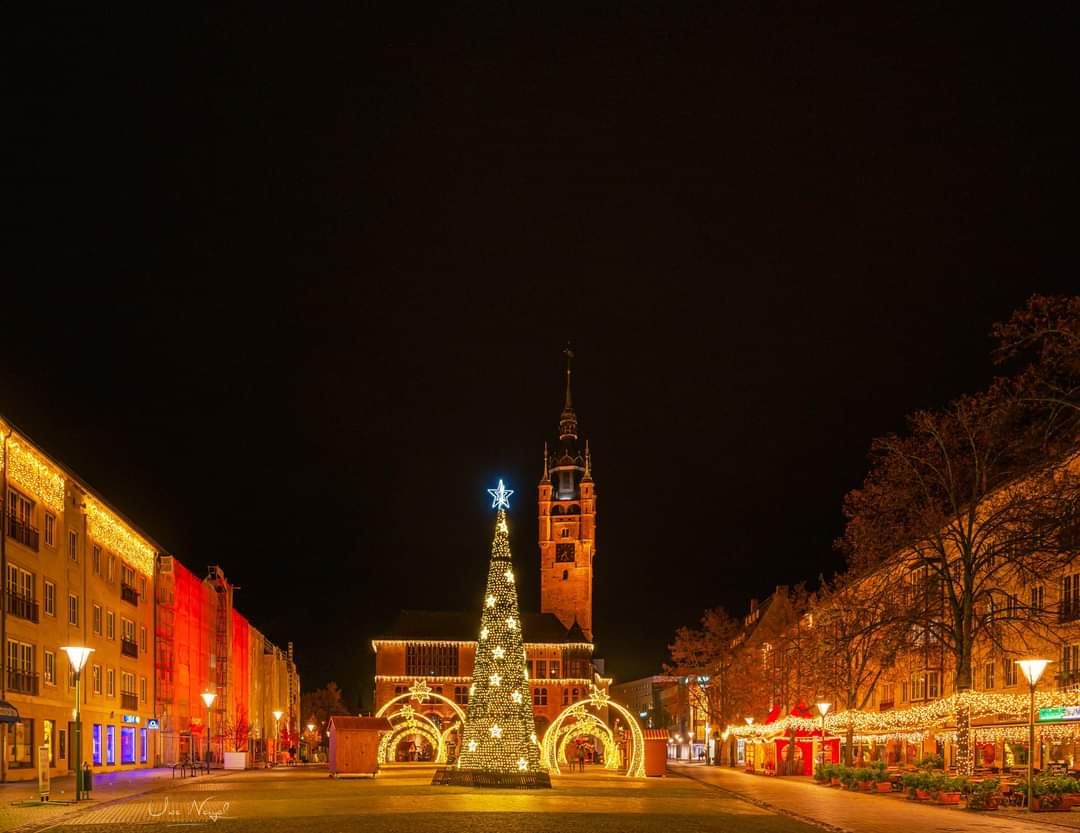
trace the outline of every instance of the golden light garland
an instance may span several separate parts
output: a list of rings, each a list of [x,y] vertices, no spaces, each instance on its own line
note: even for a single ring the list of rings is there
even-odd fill
[[[645,778],[644,757],[644,738],[637,718],[622,705],[608,698],[607,693],[593,686],[588,699],[565,707],[546,729],[541,745],[541,757],[554,772],[559,773],[557,747],[564,721],[574,717],[574,721],[596,719],[585,710],[586,705],[590,705],[594,708],[613,708],[626,722],[631,732],[631,747],[626,773],[627,777]]]
[[[958,706],[966,706],[972,719],[990,716],[1028,717],[1030,694],[1012,694],[981,692],[968,690],[922,705],[882,712],[847,710],[826,715],[825,730],[837,735],[846,735],[849,729],[859,736],[881,736],[891,734],[901,734],[949,725],[955,722]],[[797,732],[813,733],[821,729],[821,720],[788,716],[768,724],[732,725],[726,728],[734,736],[744,738],[765,738]],[[1036,691],[1036,709],[1080,704],[1080,691]]]
[[[63,513],[65,504],[65,477],[48,463],[46,459],[9,436],[8,443],[8,478],[16,484],[31,493],[56,513]]]
[[[599,738],[604,748],[604,768],[610,770],[617,770],[620,765],[618,747],[611,729],[597,717],[586,713],[583,720],[580,716],[573,724],[565,725],[559,730],[561,736],[557,745],[557,754],[554,766],[549,762],[549,768],[555,768],[558,772],[558,760],[573,766],[573,761],[566,758],[566,749],[570,741],[576,737],[583,736],[591,736]]]
[[[414,686],[408,691],[395,696],[389,700],[376,712],[375,717],[385,716],[392,706],[399,702],[415,699],[422,703],[429,698],[443,703],[449,706],[461,722],[464,722],[466,716],[460,705],[443,695],[429,689],[425,692],[421,683],[426,684],[424,680],[416,680]]]
[[[147,576],[153,576],[155,555],[155,549],[106,508],[88,495],[85,501],[90,533],[94,539],[119,555],[141,573]]]
[[[392,763],[396,752],[396,747],[402,735],[419,734],[426,738],[435,750],[435,763],[446,763],[447,752],[444,736],[435,723],[425,716],[418,715],[406,704],[402,709],[388,717],[392,724],[392,729],[381,737],[376,757],[380,762]],[[395,719],[400,721],[394,726]]]

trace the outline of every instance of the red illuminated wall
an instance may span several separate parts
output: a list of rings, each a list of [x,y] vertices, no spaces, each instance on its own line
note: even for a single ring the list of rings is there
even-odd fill
[[[175,686],[174,713],[179,731],[183,732],[192,727],[191,716],[198,718],[196,730],[200,731],[205,719],[205,707],[199,695],[210,687],[210,645],[213,616],[207,586],[178,561],[174,559],[175,582],[174,659]]]
[[[250,681],[250,670],[249,666],[251,630],[248,621],[234,609],[231,613],[232,617],[232,636],[229,659],[230,667],[230,684],[228,721],[234,724],[241,715],[250,723],[253,716],[249,713]]]

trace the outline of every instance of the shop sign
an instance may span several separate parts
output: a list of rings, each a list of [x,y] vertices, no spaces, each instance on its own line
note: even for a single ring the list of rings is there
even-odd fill
[[[122,722],[129,724],[137,724],[141,722],[141,718],[137,715],[124,714],[122,717]]]
[[[1039,708],[1039,722],[1057,721],[1080,720],[1080,706],[1061,706],[1055,707]]]
[[[152,718],[147,720],[147,729],[154,730],[159,729],[159,720]]]

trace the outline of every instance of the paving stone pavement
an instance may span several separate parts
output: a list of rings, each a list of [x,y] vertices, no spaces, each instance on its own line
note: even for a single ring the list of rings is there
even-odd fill
[[[211,783],[179,785],[66,820],[52,829],[56,833],[118,833],[182,827],[231,833],[286,833],[338,833],[361,830],[365,833],[459,833],[708,833],[819,833],[818,828],[748,803],[683,777],[632,780],[598,769],[555,777],[553,790],[502,790],[430,786],[433,769],[414,765],[387,769],[376,779],[329,779],[326,770],[254,771],[227,775]]]
[[[934,806],[910,801],[898,793],[882,795],[853,792],[819,785],[807,778],[785,778],[750,775],[735,769],[694,764],[669,763],[671,771],[710,785],[731,795],[738,795],[761,806],[838,831],[857,833],[910,833],[914,830],[941,833],[1041,833],[1068,828],[1080,828],[1080,810],[1067,813],[1029,814],[1025,811],[1008,811],[976,812],[957,807]]]

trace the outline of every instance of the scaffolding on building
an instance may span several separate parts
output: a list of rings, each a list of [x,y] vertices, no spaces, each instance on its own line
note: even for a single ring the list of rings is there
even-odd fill
[[[207,580],[214,591],[215,617],[213,650],[210,658],[214,688],[216,695],[212,711],[213,719],[211,736],[218,739],[219,744],[223,744],[223,739],[229,729],[230,660],[231,634],[230,630],[234,587],[229,583],[220,567],[214,565],[209,567]]]
[[[175,745],[179,727],[174,724],[173,705],[175,698],[175,628],[176,606],[174,560],[172,556],[160,556],[158,576],[155,583],[157,604],[155,630],[156,715],[159,721],[159,736],[162,748],[157,751],[162,761],[176,760],[178,752]]]

